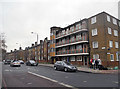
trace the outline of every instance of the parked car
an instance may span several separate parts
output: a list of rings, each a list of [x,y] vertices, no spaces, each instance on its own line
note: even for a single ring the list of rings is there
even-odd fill
[[[19,61],[17,60],[13,60],[10,64],[11,67],[16,66],[20,67],[21,66]]]
[[[4,64],[10,64],[11,62],[12,61],[8,59],[4,61]]]
[[[24,64],[24,61],[23,60],[19,60],[20,64]]]
[[[33,60],[28,60],[26,63],[27,66],[37,66],[39,64]]]
[[[77,67],[72,65],[72,64],[66,61],[57,61],[54,65],[54,69],[57,70],[64,70],[65,72],[70,71],[77,71]]]

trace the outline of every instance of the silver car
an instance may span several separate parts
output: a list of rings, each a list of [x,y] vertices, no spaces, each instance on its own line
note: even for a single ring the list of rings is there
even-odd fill
[[[72,65],[72,64],[66,61],[57,61],[54,65],[54,69],[57,70],[64,70],[65,72],[70,71],[77,71],[77,67]]]
[[[19,61],[15,60],[13,60],[10,64],[11,67],[15,66],[20,67],[21,66]]]

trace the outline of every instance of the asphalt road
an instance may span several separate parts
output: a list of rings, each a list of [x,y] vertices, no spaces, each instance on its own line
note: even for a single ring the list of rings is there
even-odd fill
[[[50,67],[42,66],[27,66],[23,64],[21,67],[11,67],[8,65],[4,65],[3,63],[2,69],[3,67],[2,74],[3,72],[2,85],[3,87],[29,87],[31,89],[30,87],[34,87],[38,87],[38,88],[39,89],[39,87],[54,87],[66,87],[70,88],[85,87],[118,87],[118,75],[116,74],[96,74],[80,72],[71,72],[57,71]],[[4,88],[6,89],[8,88]],[[36,88],[32,88],[34,89]]]

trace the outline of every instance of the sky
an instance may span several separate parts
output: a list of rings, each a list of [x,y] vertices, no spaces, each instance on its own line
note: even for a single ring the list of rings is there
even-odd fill
[[[76,22],[85,18],[88,18],[99,13],[104,11],[117,18],[118,18],[118,1],[120,0],[0,0],[0,33],[5,33],[6,43],[8,47],[7,46],[7,51],[10,52],[10,50],[19,49],[20,45],[23,49],[26,47],[31,46],[32,43],[36,43],[34,42],[37,41],[37,35],[38,33],[39,39],[40,40],[44,40],[45,37],[49,37],[47,38],[50,39],[50,27],[55,26],[61,27],[65,27]],[[37,34],[31,34],[31,32],[33,32]]]

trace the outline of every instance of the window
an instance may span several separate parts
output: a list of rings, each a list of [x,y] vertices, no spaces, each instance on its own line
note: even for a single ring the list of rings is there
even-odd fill
[[[65,30],[63,30],[62,32],[63,36],[65,34]]]
[[[76,57],[77,61],[82,61],[82,56],[78,56]]]
[[[99,54],[93,54],[93,59],[99,59]]]
[[[77,45],[76,48],[76,50],[82,50],[82,45]]]
[[[80,33],[76,35],[76,41],[82,40],[82,34]]]
[[[109,47],[113,47],[113,41],[109,41]]]
[[[116,30],[114,30],[114,36],[118,36],[118,31]]]
[[[119,61],[119,56],[117,51],[116,56],[116,61]]]
[[[112,20],[113,20],[113,24],[117,25],[117,21],[114,17]]]
[[[97,34],[97,29],[93,29],[92,32],[92,36],[98,35]]]
[[[76,25],[76,30],[82,29],[81,28],[81,24],[80,23]]]
[[[66,33],[67,35],[69,31],[69,27],[68,29],[67,27]]]
[[[75,61],[75,56],[71,56],[70,59],[71,61]]]
[[[107,21],[110,22],[110,16],[107,15]]]
[[[114,61],[114,55],[112,54],[110,54],[110,57],[111,61]]]
[[[73,43],[73,40],[74,42],[75,36],[71,36],[70,39]]]
[[[94,18],[91,18],[91,24],[97,23],[96,22],[96,17],[92,17]]]
[[[118,42],[115,42],[115,48],[118,48]]]
[[[70,31],[74,32],[72,31],[74,31],[74,26],[72,26],[71,28],[70,26]]]
[[[98,42],[92,42],[93,48],[98,48]]]
[[[70,49],[73,50],[75,49],[75,46],[71,46]]]
[[[109,26],[108,29],[108,34],[112,34],[111,28]]]

